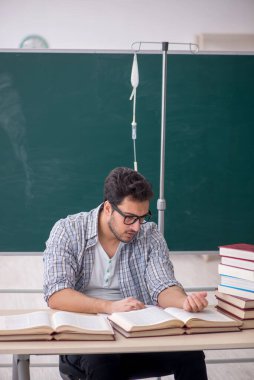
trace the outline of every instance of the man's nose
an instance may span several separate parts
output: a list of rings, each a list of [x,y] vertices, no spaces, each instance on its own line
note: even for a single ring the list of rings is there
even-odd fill
[[[140,223],[138,218],[135,222],[135,223],[132,224],[132,229],[135,231],[139,231],[140,227]]]

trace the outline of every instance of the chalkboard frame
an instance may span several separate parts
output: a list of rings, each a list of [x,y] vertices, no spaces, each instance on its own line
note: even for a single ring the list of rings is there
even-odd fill
[[[93,208],[102,200],[103,179],[111,168],[119,165],[132,166],[133,157],[130,126],[132,115],[131,105],[128,99],[131,91],[130,78],[132,56],[131,52],[57,52],[51,51],[39,52],[1,51],[0,56],[0,75],[8,75],[0,80],[0,177],[2,181],[0,192],[2,221],[0,225],[0,251],[42,251],[49,232],[56,220],[69,214]],[[253,105],[252,94],[253,82],[252,75],[254,55],[243,55],[175,54],[170,51],[168,59],[168,78],[165,197],[167,202],[165,217],[165,236],[170,248],[174,250],[214,250],[221,244],[242,241],[253,243],[253,205],[251,200],[254,188],[253,180],[250,174],[253,168],[254,156],[251,148],[253,117],[251,113]],[[140,85],[138,89],[137,108],[138,134],[137,147],[139,168],[151,181],[155,190],[155,199],[151,206],[156,221],[156,199],[158,195],[159,173],[161,91],[161,54],[142,54],[138,56],[140,71]],[[71,66],[83,75],[82,64],[72,64],[82,57],[86,58],[94,72],[86,74],[86,81],[90,80],[90,87],[86,88],[84,79],[74,73],[72,78],[65,74]],[[48,127],[48,113],[52,118],[52,124],[74,125],[78,133],[75,140],[67,127],[53,132]],[[100,129],[100,142],[94,138],[95,125],[99,126],[102,119],[105,126]],[[96,107],[91,103],[84,112],[82,101],[90,98],[96,101]],[[83,151],[81,143],[87,140],[90,151]],[[37,61],[43,56],[46,62],[53,60],[52,66]],[[89,130],[78,128],[80,122],[90,126]],[[98,150],[103,152],[103,158],[92,154]],[[3,55],[8,55],[8,61],[3,65]],[[33,70],[42,76],[38,82]],[[75,153],[76,159],[71,161],[70,155]],[[84,172],[89,175],[89,181],[85,180]],[[48,155],[43,157],[43,146]],[[45,129],[50,137],[46,138],[44,134]],[[234,157],[241,152],[238,161]],[[83,187],[87,193],[79,191]]]

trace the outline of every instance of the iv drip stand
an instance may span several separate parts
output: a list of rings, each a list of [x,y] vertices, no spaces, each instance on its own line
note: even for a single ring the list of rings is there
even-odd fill
[[[157,200],[158,220],[158,228],[160,232],[164,235],[164,218],[166,206],[166,200],[164,199],[165,165],[165,143],[166,121],[166,108],[167,70],[167,56],[169,43],[171,45],[176,45],[188,46],[191,53],[198,53],[198,44],[192,43],[162,42],[162,51],[163,53],[162,58],[162,97],[161,120],[161,140],[160,163],[160,180],[159,199]],[[134,45],[138,44],[138,49],[135,49],[136,52],[140,52],[142,44],[161,44],[161,42],[156,42],[141,41],[132,43],[132,49]]]
[[[161,120],[161,141],[160,164],[160,182],[159,199],[157,200],[158,220],[158,228],[160,232],[164,235],[164,215],[166,207],[166,201],[164,198],[164,190],[165,168],[165,143],[166,121],[166,102],[167,80],[167,62],[168,42],[162,42],[163,59],[162,60],[162,97]]]

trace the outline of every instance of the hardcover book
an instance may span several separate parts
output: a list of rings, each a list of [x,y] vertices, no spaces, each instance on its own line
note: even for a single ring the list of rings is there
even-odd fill
[[[249,319],[243,320],[240,318],[228,312],[223,309],[220,309],[218,306],[217,308],[218,310],[225,315],[236,320],[237,320],[242,323],[240,327],[239,326],[240,330],[250,329],[253,329],[254,327],[254,319]]]
[[[235,320],[227,317],[212,307],[207,308],[201,312],[194,313],[185,311],[186,310],[171,307],[164,309],[155,306],[151,306],[144,309],[134,311],[113,313],[108,317],[115,327],[126,336],[127,332],[129,337],[134,332],[140,332],[139,336],[149,336],[151,331],[157,331],[158,335],[163,335],[163,329],[169,329],[169,334],[167,335],[172,335],[176,332],[170,329],[182,328],[184,332],[188,329],[188,333],[194,333],[194,328],[199,329],[202,329],[195,332],[208,332],[211,327],[214,333],[216,327],[218,332],[222,328],[234,328],[240,326],[241,322]]]
[[[254,300],[254,292],[236,288],[235,287],[231,287],[224,285],[218,285],[218,291],[221,293],[229,294],[230,295],[237,296],[249,299],[250,300]]]
[[[228,294],[217,291],[215,293],[216,298],[224,301],[229,303],[242,309],[249,309],[254,308],[254,300],[249,299],[241,297]]]
[[[222,300],[218,299],[218,305],[219,309],[221,309],[243,320],[244,319],[254,319],[254,308],[252,309],[242,309],[227,302]]]
[[[27,313],[0,315],[0,340],[49,340],[53,339],[58,340],[114,340],[114,332],[111,325],[105,316],[99,315],[85,314],[60,311],[45,310],[43,311],[36,311]]]
[[[218,266],[218,273],[222,275],[226,275],[239,278],[239,279],[243,279],[248,280],[254,282],[254,271],[246,269],[233,267],[228,265],[220,264]]]
[[[236,277],[230,276],[224,274],[220,276],[220,281],[222,286],[223,285],[240,289],[247,291],[249,291],[254,292],[254,281],[252,281]]]
[[[231,257],[221,256],[221,264],[223,264],[239,268],[241,268],[254,271],[254,261],[250,260],[233,258]]]
[[[242,243],[239,243],[235,244],[221,246],[219,247],[219,251],[220,255],[233,257],[241,259],[254,260],[254,245],[250,244]]]

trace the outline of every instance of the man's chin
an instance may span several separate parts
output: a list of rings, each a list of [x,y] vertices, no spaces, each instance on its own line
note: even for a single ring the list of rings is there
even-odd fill
[[[126,232],[121,234],[121,235],[117,233],[111,224],[112,223],[109,223],[109,227],[112,233],[115,237],[118,240],[123,243],[130,243],[134,238],[137,234],[135,233],[130,233]]]
[[[115,235],[120,242],[125,243],[129,243],[133,240],[136,235],[137,234],[132,235],[128,234],[123,234],[125,235],[119,236]]]
[[[132,241],[136,235],[137,234],[127,234],[129,233],[125,234],[125,235],[122,241],[126,243],[128,243]]]

